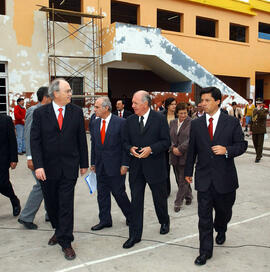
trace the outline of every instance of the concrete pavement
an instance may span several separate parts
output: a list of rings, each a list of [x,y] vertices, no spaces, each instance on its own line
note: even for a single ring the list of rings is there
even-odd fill
[[[12,215],[12,209],[9,200],[1,195],[0,200],[0,235],[1,239],[0,254],[0,271],[10,272],[19,271],[38,272],[73,271],[79,272],[92,271],[120,272],[125,271],[133,272],[140,271],[207,271],[211,272],[244,271],[250,271],[263,272],[270,271],[270,183],[270,157],[264,156],[260,163],[254,163],[255,155],[247,153],[236,159],[240,186],[237,192],[237,199],[234,207],[232,220],[227,233],[227,240],[224,246],[216,246],[212,257],[203,268],[195,266],[194,261],[198,254],[198,223],[196,194],[193,190],[194,200],[191,206],[186,206],[178,213],[173,212],[173,204],[177,189],[174,177],[171,170],[172,193],[169,199],[169,211],[171,219],[171,230],[169,235],[159,235],[159,225],[155,214],[150,189],[146,188],[143,240],[127,251],[121,247],[128,236],[128,229],[125,223],[125,219],[113,199],[112,204],[113,227],[96,232],[90,232],[90,227],[98,222],[98,208],[96,198],[96,194],[90,195],[87,186],[82,178],[78,179],[75,197],[75,240],[73,245],[78,257],[73,261],[66,261],[59,246],[48,246],[47,242],[53,233],[50,224],[45,222],[45,212],[42,204],[34,222],[39,226],[38,230],[26,230]],[[34,182],[31,172],[26,168],[26,156],[20,156],[17,168],[11,172],[11,180],[23,207]],[[265,147],[270,147],[270,138],[265,143]],[[129,188],[127,180],[128,195]],[[252,140],[248,140],[250,145]]]

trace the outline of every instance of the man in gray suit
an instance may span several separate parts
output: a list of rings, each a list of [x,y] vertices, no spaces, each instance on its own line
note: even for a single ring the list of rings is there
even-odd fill
[[[39,227],[33,223],[34,218],[40,206],[43,199],[43,196],[39,180],[36,178],[33,165],[30,146],[30,134],[33,117],[33,112],[38,108],[43,105],[47,104],[51,102],[51,100],[48,94],[48,87],[40,87],[37,92],[37,95],[39,103],[31,107],[27,111],[25,121],[25,141],[27,161],[27,165],[30,170],[32,170],[32,173],[35,179],[36,183],[33,187],[30,193],[24,209],[23,210],[20,215],[18,222],[24,225],[28,229],[36,229]],[[45,221],[50,221],[46,212]]]

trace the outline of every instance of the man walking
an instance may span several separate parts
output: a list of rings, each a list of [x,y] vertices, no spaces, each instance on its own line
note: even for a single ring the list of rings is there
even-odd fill
[[[101,117],[92,122],[91,128],[91,141],[92,145],[91,150],[91,170],[96,172],[97,178],[97,184],[99,212],[99,216],[100,222],[91,228],[92,231],[100,230],[106,227],[112,227],[111,208],[111,192],[114,197],[118,205],[126,218],[127,225],[129,223],[130,217],[130,202],[125,190],[125,179],[127,170],[128,160],[127,155],[123,148],[123,128],[125,123],[125,119],[119,117],[111,114],[111,103],[108,97],[101,97],[96,100],[94,109],[97,117]]]
[[[15,194],[11,183],[9,179],[9,168],[15,169],[18,161],[17,148],[17,144],[14,125],[12,121],[11,117],[4,114],[0,114],[0,154],[0,193],[9,198],[11,202],[13,209],[13,216],[18,216],[21,210],[20,202]]]
[[[268,110],[264,109],[264,101],[260,98],[259,97],[256,101],[256,107],[253,111],[251,122],[250,130],[250,134],[252,134],[252,138],[254,147],[256,152],[256,156],[255,163],[259,163],[261,159],[262,155],[264,139],[264,135],[266,132],[266,122],[267,118]]]
[[[84,123],[83,111],[77,106],[70,103],[71,99],[72,91],[68,82],[60,78],[53,81],[49,87],[49,94],[52,99],[52,103],[43,106],[35,110],[33,114],[33,120],[30,139],[32,157],[36,176],[40,181],[48,214],[53,228],[55,228],[55,233],[48,242],[49,245],[54,245],[58,243],[62,248],[66,259],[72,260],[77,256],[70,243],[74,240],[73,234],[74,212],[74,190],[78,176],[79,167],[81,175],[85,174],[88,168],[88,153]]]
[[[144,196],[146,183],[148,183],[152,193],[156,214],[161,225],[160,230],[160,234],[165,234],[169,232],[170,224],[168,212],[166,183],[167,177],[166,153],[170,146],[170,137],[168,124],[163,115],[150,109],[151,103],[151,99],[149,93],[141,90],[137,92],[133,95],[132,104],[135,114],[129,117],[126,122],[125,131],[124,147],[130,158],[129,169],[129,180],[131,192],[131,209],[132,213],[131,220],[129,227],[129,239],[123,244],[123,248],[131,248],[136,243],[140,242],[142,234],[143,228]]]
[[[17,137],[18,153],[19,155],[23,155],[25,152],[24,130],[24,129],[26,110],[24,106],[24,99],[22,98],[18,98],[17,101],[17,107],[16,105],[14,109],[15,123],[16,133]]]
[[[35,110],[43,105],[47,104],[51,102],[51,100],[48,94],[48,87],[40,87],[37,92],[37,96],[39,103],[31,107],[27,111],[25,121],[25,142],[27,161],[27,167],[31,170],[33,175],[36,182],[31,191],[28,197],[26,204],[19,217],[18,222],[24,225],[25,228],[30,229],[36,229],[39,227],[33,223],[36,214],[40,206],[43,199],[43,195],[40,183],[38,179],[36,178],[31,154],[30,141],[30,135],[31,127],[33,119],[33,114]],[[44,220],[49,221],[48,214]]]
[[[237,118],[227,115],[220,111],[221,95],[220,90],[214,87],[208,87],[201,90],[201,102],[205,115],[192,121],[191,124],[189,147],[185,170],[185,180],[191,184],[192,180],[194,164],[197,158],[195,177],[195,188],[197,191],[199,226],[200,254],[195,261],[195,265],[204,265],[208,259],[212,258],[213,246],[213,227],[217,232],[216,243],[220,245],[224,243],[226,238],[227,225],[232,217],[232,208],[235,201],[236,193],[238,186],[237,174],[234,162],[234,157],[241,155],[247,150],[247,143],[244,139],[244,135],[240,124]],[[215,211],[215,218],[213,222],[213,208]]]

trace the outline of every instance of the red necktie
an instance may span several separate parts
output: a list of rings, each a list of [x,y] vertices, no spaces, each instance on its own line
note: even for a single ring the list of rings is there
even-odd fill
[[[105,136],[106,121],[104,120],[101,121],[103,122],[102,127],[100,132],[101,134],[101,143],[104,144]]]
[[[58,109],[59,113],[58,118],[58,122],[60,130],[61,130],[63,122],[63,114],[62,113],[63,109],[61,108]]]
[[[210,139],[213,140],[213,118],[211,118],[213,117],[209,118],[209,124],[208,128]]]
[[[119,117],[122,117],[122,114],[120,110],[119,113]]]

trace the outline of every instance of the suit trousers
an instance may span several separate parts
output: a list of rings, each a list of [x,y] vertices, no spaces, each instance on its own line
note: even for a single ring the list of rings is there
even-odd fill
[[[167,187],[166,185],[167,191],[167,195],[169,198],[169,196],[171,192],[171,188],[170,173],[170,168],[169,157],[169,153],[170,152],[166,151],[166,161],[167,171],[168,175],[166,181]]]
[[[252,138],[254,147],[256,152],[256,159],[259,159],[260,160],[262,156],[263,147],[264,139],[264,134],[252,134]]]
[[[0,193],[9,198],[10,198],[11,202],[17,200],[17,198],[15,194],[11,183],[9,179],[9,168],[5,169],[1,169],[0,172]]]
[[[216,232],[227,232],[227,225],[230,220],[232,216],[232,208],[235,201],[236,195],[236,191],[224,194],[221,194],[216,191],[212,184],[209,189],[205,192],[198,191],[197,195],[198,205],[199,225],[198,223],[199,228],[200,250],[200,254],[207,254],[208,256],[212,256],[213,248],[213,227]],[[213,208],[215,211],[215,217],[213,223]]]
[[[35,173],[36,172],[32,171],[33,176],[36,182],[36,183],[33,187],[29,195],[26,203],[24,208],[21,213],[19,218],[24,221],[27,222],[33,222],[36,214],[43,200],[43,195],[40,183],[40,181],[36,178]],[[48,216],[46,212],[45,219],[48,219]]]
[[[141,239],[143,228],[144,201],[145,187],[147,182],[151,190],[155,209],[158,220],[160,224],[165,224],[169,223],[168,207],[167,203],[167,199],[166,180],[163,180],[157,183],[151,184],[153,183],[148,183],[144,175],[141,167],[138,171],[135,180],[130,181],[131,199],[131,223],[129,227],[129,236],[137,239]]]
[[[173,168],[178,186],[178,189],[176,197],[174,204],[177,207],[181,207],[184,199],[188,200],[192,200],[192,191],[191,187],[189,183],[185,181],[184,173],[185,165],[181,166],[177,165],[179,166],[173,166]]]
[[[77,180],[68,179],[63,176],[59,179],[48,179],[44,181],[40,181],[41,186],[47,210],[47,212],[53,228],[55,228],[55,233],[58,242],[62,248],[66,248],[71,247],[71,243],[74,239],[73,235],[74,219],[74,190]]]
[[[111,192],[114,197],[117,203],[127,220],[130,220],[131,206],[130,202],[126,193],[125,182],[125,176],[120,176],[122,175],[117,176],[97,175],[97,188],[98,194],[97,198],[99,207],[99,215],[100,223],[105,224],[112,224],[111,209]]]

